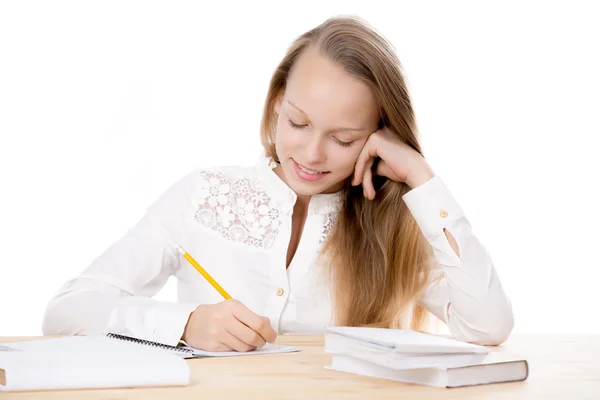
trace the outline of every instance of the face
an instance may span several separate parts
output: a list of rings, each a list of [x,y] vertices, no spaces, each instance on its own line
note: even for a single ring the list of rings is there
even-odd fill
[[[309,48],[299,57],[288,79],[285,91],[276,102],[275,111],[278,116],[275,139],[276,151],[282,165],[274,170],[299,196],[310,196],[321,193],[332,193],[342,189],[345,180],[353,174],[355,163],[370,134],[377,130],[379,118],[379,111],[375,97],[370,88],[322,56],[314,48]]]

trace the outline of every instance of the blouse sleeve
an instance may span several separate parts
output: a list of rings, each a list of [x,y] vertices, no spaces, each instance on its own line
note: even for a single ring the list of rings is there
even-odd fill
[[[511,303],[503,288],[491,258],[485,248],[473,233],[469,222],[461,209],[438,175],[407,193],[402,197],[425,237],[432,247],[439,269],[434,269],[434,273],[430,284],[419,301],[428,310],[447,325],[451,334],[457,339],[484,345],[496,345],[505,341],[513,330],[514,318]],[[454,237],[458,245],[460,256],[456,254],[444,233],[444,228]]]
[[[190,185],[194,184],[194,174],[189,174],[171,187],[150,207],[142,218],[122,237],[111,245],[77,276],[65,283],[47,305],[42,328],[44,335],[105,334],[111,332],[174,345],[179,342],[190,314],[198,304],[161,302],[151,298],[162,289],[168,279],[180,267],[173,237],[177,229],[178,213],[185,209]]]

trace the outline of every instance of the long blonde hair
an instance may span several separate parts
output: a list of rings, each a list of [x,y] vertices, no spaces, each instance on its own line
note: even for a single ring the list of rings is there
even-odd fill
[[[374,182],[377,193],[375,200],[369,201],[363,196],[362,188],[351,186],[348,180],[343,191],[341,208],[320,255],[327,255],[327,263],[332,281],[332,292],[336,324],[352,326],[377,326],[423,330],[428,314],[416,301],[429,281],[432,256],[431,248],[401,197],[411,189],[405,184],[375,176]],[[275,148],[275,135],[277,116],[274,109],[275,102],[285,89],[289,74],[298,56],[309,46],[315,46],[321,54],[372,88],[380,107],[379,127],[387,126],[406,143],[422,155],[413,110],[399,61],[391,44],[359,17],[335,17],[327,20],[315,28],[301,35],[293,42],[272,76],[261,121],[261,140],[267,156],[279,161]]]

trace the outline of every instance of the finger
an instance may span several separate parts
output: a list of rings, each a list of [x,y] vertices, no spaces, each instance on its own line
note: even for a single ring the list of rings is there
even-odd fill
[[[256,348],[264,346],[266,342],[264,338],[258,333],[236,319],[233,319],[232,323],[226,328],[228,332],[239,339],[243,342],[247,344]]]
[[[271,343],[275,341],[277,334],[272,328],[268,318],[259,316],[249,310],[246,306],[239,302],[234,302],[233,314],[239,321],[243,323],[263,337],[266,341]]]
[[[375,158],[370,158],[366,165],[363,177],[362,183],[363,187],[363,191],[367,194],[365,197],[372,201],[375,197],[375,191],[372,180],[372,168]]]
[[[206,351],[213,352],[218,352],[233,351],[233,349],[229,346],[225,344],[218,342],[214,342],[207,345],[201,346],[200,348]]]
[[[364,175],[364,170],[366,162],[371,158],[369,154],[368,147],[368,143],[367,143],[359,155],[355,164],[354,177],[353,175],[352,185],[356,186],[360,183]]]
[[[361,180],[364,175],[364,165],[369,159],[369,153],[363,149],[356,160],[356,164],[354,166],[354,175],[352,178],[352,185],[355,186],[359,184]]]
[[[363,177],[366,164],[370,158],[378,157],[377,144],[376,145],[377,136],[373,133],[366,142],[357,159],[355,166],[354,176],[352,181],[352,185],[356,186],[360,183]]]
[[[230,348],[235,351],[240,352],[247,352],[252,351],[256,349],[256,347],[250,345],[244,342],[229,332],[224,332],[221,339],[222,344]]]

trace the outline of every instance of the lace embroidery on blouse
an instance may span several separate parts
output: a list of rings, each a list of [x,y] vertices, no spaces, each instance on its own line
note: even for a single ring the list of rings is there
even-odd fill
[[[325,241],[329,235],[330,232],[333,227],[337,213],[336,212],[332,212],[330,213],[329,213],[324,216],[323,229],[319,242],[319,246],[321,246]]]
[[[202,177],[200,195],[200,202],[195,213],[195,219],[204,226],[209,228],[221,234],[224,238],[258,248],[270,248],[279,232],[281,210],[269,197],[257,181],[247,178],[228,178],[223,173],[212,171],[201,171]]]

